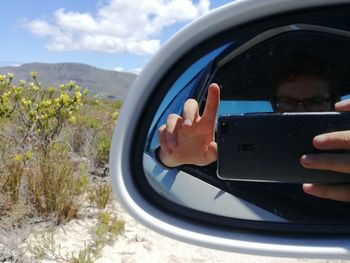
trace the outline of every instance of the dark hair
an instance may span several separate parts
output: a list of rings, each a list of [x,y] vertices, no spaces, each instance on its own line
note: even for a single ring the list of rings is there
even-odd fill
[[[339,74],[337,69],[333,64],[314,55],[309,53],[296,53],[287,58],[283,63],[281,63],[272,75],[272,97],[276,95],[279,87],[282,83],[288,82],[296,78],[306,76],[315,77],[329,83],[329,92],[331,97],[335,100],[339,97],[338,93],[339,83]]]

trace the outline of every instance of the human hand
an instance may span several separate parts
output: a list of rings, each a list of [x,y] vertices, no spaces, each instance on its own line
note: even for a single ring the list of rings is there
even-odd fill
[[[202,166],[207,165],[217,160],[217,145],[214,136],[214,129],[217,111],[220,100],[220,91],[219,87],[216,83],[212,83],[209,87],[208,91],[208,95],[204,111],[202,116],[199,116],[199,110],[197,101],[190,99],[185,102],[182,116],[174,114],[169,115],[165,124],[160,127],[158,133],[160,144],[160,148],[159,157],[163,164],[169,167],[173,167],[184,164],[192,164]]]
[[[323,153],[321,154],[311,154],[303,155],[300,160],[301,164],[306,168],[328,170],[346,173],[350,173],[350,154],[335,154]],[[308,194],[323,198],[346,202],[350,202],[350,184],[344,184],[333,185],[329,184],[303,184],[303,190]],[[340,131],[318,135],[313,140],[313,144],[317,149],[328,150],[350,149],[350,130],[345,131]],[[335,109],[338,111],[350,111],[350,99],[335,103]]]

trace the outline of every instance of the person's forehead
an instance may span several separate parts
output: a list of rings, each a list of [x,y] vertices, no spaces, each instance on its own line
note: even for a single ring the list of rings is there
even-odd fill
[[[288,80],[280,84],[277,88],[277,96],[285,96],[299,98],[306,98],[318,96],[329,96],[329,83],[326,81],[316,77],[310,76],[303,76],[301,77],[297,77]]]

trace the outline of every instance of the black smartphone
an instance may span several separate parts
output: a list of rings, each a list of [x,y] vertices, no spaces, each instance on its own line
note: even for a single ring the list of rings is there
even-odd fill
[[[330,132],[346,130],[350,130],[350,113],[328,112],[309,112],[304,113],[249,113],[237,115],[232,115],[220,116],[218,120],[217,132],[218,154],[218,167],[217,174],[220,179],[225,180],[237,180],[271,182],[302,183],[350,183],[350,174],[341,173],[330,171],[306,169],[300,163],[300,158],[303,154],[312,153],[333,153],[348,154],[345,150],[327,151],[322,151],[315,148],[312,143],[313,138],[317,135]]]

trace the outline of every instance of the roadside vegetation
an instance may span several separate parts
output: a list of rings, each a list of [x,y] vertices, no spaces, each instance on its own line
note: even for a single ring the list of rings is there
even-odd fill
[[[98,220],[96,226],[89,230],[90,241],[82,246],[84,247],[74,253],[69,253],[63,254],[60,245],[55,242],[55,229],[53,228],[37,235],[33,243],[28,246],[28,248],[36,260],[48,259],[57,262],[89,263],[93,262],[101,256],[101,252],[104,246],[113,244],[116,240],[118,235],[124,228],[124,221],[117,219],[115,216],[108,212],[100,212],[98,215]]]
[[[23,222],[28,218],[38,217],[51,220],[56,226],[78,217],[81,210],[86,205],[94,207],[101,210],[101,215],[94,236],[94,242],[78,253],[69,257],[71,262],[90,262],[97,257],[104,244],[113,240],[112,236],[118,234],[123,228],[124,222],[113,217],[103,210],[111,200],[111,187],[108,175],[108,160],[112,134],[116,123],[121,102],[104,99],[97,99],[89,95],[87,89],[83,89],[73,81],[62,84],[58,87],[43,87],[40,83],[36,72],[31,72],[31,82],[21,81],[16,85],[12,83],[14,74],[0,75],[0,153],[2,157],[0,161],[0,223],[16,221]],[[43,235],[42,242],[30,248],[38,259],[56,252],[53,231]]]

